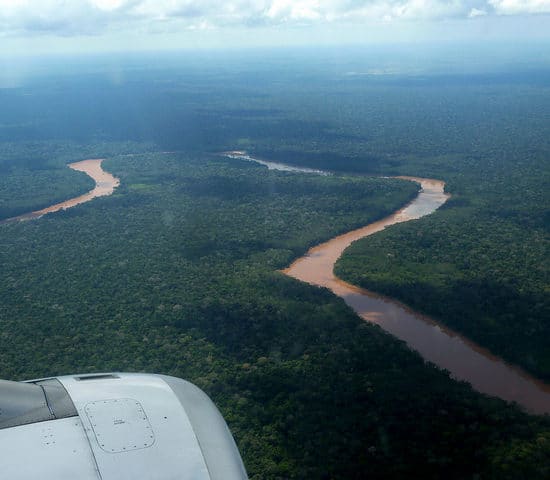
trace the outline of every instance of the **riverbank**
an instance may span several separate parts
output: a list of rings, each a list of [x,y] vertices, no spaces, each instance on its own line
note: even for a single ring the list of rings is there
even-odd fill
[[[418,182],[423,186],[417,198],[406,207],[384,219],[338,237],[313,248],[284,271],[289,276],[314,285],[328,288],[346,302],[364,320],[377,324],[386,331],[406,342],[409,347],[417,351],[427,360],[450,372],[453,378],[470,383],[475,390],[516,403],[534,413],[550,413],[550,387],[517,367],[510,365],[487,350],[454,331],[411,309],[397,301],[354,286],[338,278],[333,272],[335,263],[345,250],[352,242],[378,232],[391,225],[412,220],[432,213],[447,200],[448,196],[444,192],[444,182],[407,176],[405,179]]]
[[[103,159],[89,159],[68,164],[68,167],[76,171],[81,171],[91,177],[96,183],[94,189],[82,195],[64,201],[36,211],[31,212],[3,220],[0,224],[12,222],[32,220],[37,219],[47,214],[67,209],[92,200],[98,197],[111,195],[120,184],[120,180],[109,173],[103,170],[102,165]]]
[[[337,237],[313,248],[282,272],[287,275],[310,284],[327,288],[342,299],[363,319],[376,324],[389,333],[406,342],[409,347],[419,352],[425,359],[450,372],[453,378],[467,382],[480,392],[517,403],[533,413],[550,413],[550,387],[517,367],[509,364],[494,355],[489,351],[430,318],[416,312],[397,301],[351,285],[337,278],[333,272],[335,263],[345,250],[352,242],[378,232],[394,224],[414,220],[430,214],[446,202],[450,196],[444,192],[445,183],[439,180],[403,176],[398,178],[419,183],[422,189],[417,197],[409,204],[388,217]],[[240,158],[251,161],[257,161],[245,152],[230,152],[232,158]],[[315,173],[312,169],[302,169],[294,166],[292,171]],[[269,161],[272,167],[280,164]]]

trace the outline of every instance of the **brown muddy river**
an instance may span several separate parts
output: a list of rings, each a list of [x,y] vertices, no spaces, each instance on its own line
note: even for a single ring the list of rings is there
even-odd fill
[[[111,195],[116,187],[120,185],[120,180],[102,169],[102,165],[103,159],[89,159],[68,164],[69,168],[86,173],[94,180],[96,184],[95,188],[83,195],[55,204],[43,209],[7,219],[0,223],[38,219],[46,214],[64,210],[89,201],[95,198],[103,196]]]
[[[349,245],[354,241],[380,231],[391,225],[416,219],[432,213],[449,199],[444,192],[444,181],[411,177],[398,177],[419,183],[422,189],[417,197],[408,205],[386,218],[332,239],[309,250],[306,255],[296,261],[283,272],[287,275],[310,284],[328,288],[340,297],[363,319],[378,325],[386,331],[407,343],[409,347],[417,351],[427,360],[450,372],[453,378],[469,382],[478,391],[517,403],[533,413],[550,413],[550,386],[543,383],[514,366],[505,362],[461,335],[427,317],[416,312],[397,301],[351,285],[337,278],[333,272],[335,263]],[[90,192],[43,209],[0,222],[37,219],[46,214],[70,208],[98,197],[110,195],[120,183],[119,179],[102,169],[102,159],[91,159],[68,164],[70,168],[86,173],[95,180],[96,186]],[[256,159],[243,152],[225,152],[225,156],[261,163],[271,169],[325,175],[330,173],[317,170],[297,167]]]
[[[509,364],[463,336],[394,300],[354,286],[339,279],[333,273],[334,265],[343,252],[352,242],[380,231],[391,225],[416,219],[432,213],[448,200],[449,196],[444,193],[444,181],[412,177],[397,177],[419,183],[422,188],[418,196],[409,204],[388,217],[359,229],[341,235],[311,249],[282,273],[310,284],[327,288],[340,297],[363,319],[377,325],[398,338],[406,342],[409,347],[419,352],[423,358],[450,372],[452,377],[470,383],[477,391],[517,403],[533,413],[550,413],[550,386],[534,378],[517,367]],[[229,152],[232,157],[253,161],[257,160],[243,152]],[[277,169],[278,163],[261,161],[269,168]],[[293,166],[291,171],[305,171],[309,173],[320,173],[309,169],[302,170]]]

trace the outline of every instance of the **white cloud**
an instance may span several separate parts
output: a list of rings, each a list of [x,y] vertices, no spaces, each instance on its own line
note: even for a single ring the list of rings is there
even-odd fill
[[[550,0],[488,0],[488,2],[494,9],[497,14],[505,15],[530,14],[550,13]]]
[[[117,9],[124,5],[126,2],[126,0],[90,0],[90,3],[94,6],[102,10],[112,11]]]
[[[483,9],[479,9],[474,7],[474,8],[471,9],[469,14],[468,15],[469,18],[473,18],[487,15],[487,11]]]
[[[280,22],[299,21],[311,21],[320,20],[322,17],[322,10],[319,2],[310,0],[299,0],[295,1],[291,0],[274,0],[270,2],[265,11],[265,15],[270,19]]]
[[[395,21],[435,21],[443,19],[469,18],[487,15],[521,15],[550,13],[550,0],[0,0],[0,36],[40,34],[46,32],[63,36],[82,34],[100,34],[106,31],[129,31],[142,30],[159,32],[177,29],[199,29],[285,25],[354,24]]]

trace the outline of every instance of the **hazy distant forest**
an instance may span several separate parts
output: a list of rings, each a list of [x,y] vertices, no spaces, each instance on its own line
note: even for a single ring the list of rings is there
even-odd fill
[[[476,393],[466,384],[455,381],[377,327],[364,323],[340,300],[327,291],[303,284],[277,272],[314,244],[393,212],[416,194],[417,187],[409,182],[378,177],[397,174],[426,176],[445,180],[452,199],[432,216],[397,226],[353,245],[337,265],[337,273],[345,280],[397,298],[450,326],[545,381],[550,381],[549,229],[550,225],[550,71],[482,72],[364,75],[368,61],[357,52],[353,58],[256,54],[237,58],[170,56],[65,60],[37,63],[31,73],[0,89],[0,220],[88,191],[94,183],[84,174],[65,168],[68,162],[89,158],[106,158],[104,168],[121,178],[121,187],[112,195],[32,222],[0,224],[0,378],[19,379],[92,371],[147,371],[184,377],[204,389],[219,406],[234,434],[251,479],[351,479],[355,478],[550,479],[550,417],[528,415],[516,406]],[[267,159],[335,171],[328,177],[272,171],[246,161],[223,158],[216,153],[240,148]]]

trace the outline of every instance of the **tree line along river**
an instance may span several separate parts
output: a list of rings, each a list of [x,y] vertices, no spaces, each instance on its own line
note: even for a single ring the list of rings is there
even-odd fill
[[[327,288],[340,297],[363,319],[379,326],[387,332],[406,342],[409,347],[419,352],[423,358],[450,372],[452,378],[469,382],[477,391],[517,403],[533,413],[550,413],[550,386],[536,379],[517,367],[509,364],[494,355],[489,351],[434,320],[411,309],[397,301],[354,286],[334,276],[334,265],[349,245],[355,241],[378,232],[394,224],[417,219],[432,213],[445,203],[450,196],[444,191],[445,183],[440,180],[402,176],[397,178],[420,183],[421,189],[417,197],[410,203],[386,218],[339,236],[312,248],[283,271],[286,275],[313,285]],[[225,153],[230,157],[243,159],[263,164],[270,169],[326,175],[330,172],[298,167],[257,159],[243,152],[237,151]]]
[[[388,217],[334,238],[310,249],[304,256],[294,261],[283,273],[289,276],[316,286],[325,287],[341,298],[363,319],[379,326],[389,333],[406,342],[409,347],[419,352],[425,359],[450,372],[453,378],[469,382],[478,391],[510,401],[516,402],[532,413],[550,413],[550,387],[518,368],[505,362],[477,344],[428,317],[416,312],[397,301],[351,285],[337,278],[333,272],[335,263],[349,245],[356,240],[376,233],[394,224],[417,219],[432,213],[445,203],[450,196],[444,192],[445,182],[438,180],[414,177],[396,177],[421,184],[421,190],[414,200]],[[1,223],[36,219],[46,214],[73,207],[98,197],[112,194],[121,181],[102,169],[102,159],[91,159],[69,164],[70,168],[87,173],[96,183],[95,188],[88,193],[45,208],[6,220]],[[242,151],[224,152],[225,157],[242,159],[259,163],[270,169],[302,173],[326,175],[331,174],[325,171],[288,165],[255,158]]]

